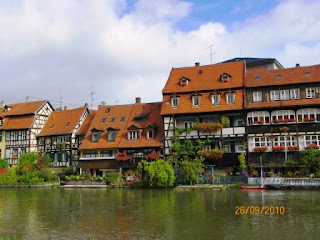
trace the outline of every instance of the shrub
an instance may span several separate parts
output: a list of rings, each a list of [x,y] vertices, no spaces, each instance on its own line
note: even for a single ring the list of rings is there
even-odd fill
[[[0,168],[7,168],[8,167],[8,163],[6,159],[1,159],[0,157]]]
[[[223,157],[223,155],[224,151],[221,149],[214,149],[212,150],[202,150],[198,151],[198,155],[206,159],[218,160],[219,159]]]
[[[223,127],[223,125],[219,123],[201,123],[197,122],[195,126],[195,130],[206,132],[212,132],[221,130]]]

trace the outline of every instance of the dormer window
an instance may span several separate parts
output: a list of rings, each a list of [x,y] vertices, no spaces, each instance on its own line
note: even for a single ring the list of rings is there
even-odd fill
[[[225,73],[220,76],[220,80],[222,83],[226,83],[230,82],[230,80],[231,76],[229,74]]]
[[[226,100],[227,104],[234,104],[235,102],[235,93],[231,91],[228,91],[226,94]]]
[[[220,103],[220,93],[215,91],[211,94],[211,101],[212,105],[219,105]]]
[[[112,129],[110,129],[112,128],[108,129],[107,134],[107,141],[110,142],[114,142],[116,138],[116,136],[118,132],[118,130]]]
[[[200,101],[201,97],[200,94],[196,93],[194,95],[193,93],[192,100],[192,106],[195,107],[199,107],[200,105]]]
[[[106,122],[106,118],[102,118],[101,121],[101,123],[105,123]]]
[[[99,133],[97,132],[92,132],[92,142],[98,142],[99,138]]]
[[[3,119],[0,119],[0,126],[4,125],[3,124]]]
[[[128,131],[128,139],[131,140],[136,140],[140,138],[139,130],[135,130],[133,131]]]
[[[148,131],[147,129],[147,139],[153,139],[154,137],[154,130],[153,129],[149,129]]]
[[[110,122],[115,122],[116,118],[114,117],[112,118],[111,118]]]
[[[110,112],[110,108],[107,108],[105,112],[108,113]]]
[[[172,108],[178,108],[179,104],[179,96],[175,95],[174,94],[171,98],[171,104]]]
[[[188,83],[190,80],[184,77],[180,79],[180,86],[182,86],[183,87],[188,85]]]

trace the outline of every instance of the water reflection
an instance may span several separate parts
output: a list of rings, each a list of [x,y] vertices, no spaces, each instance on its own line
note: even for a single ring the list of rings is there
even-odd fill
[[[265,190],[251,191],[245,191],[236,189],[224,191],[182,191],[166,190],[128,189],[65,189],[61,188],[51,189],[2,189],[0,191],[0,236],[13,235],[26,239],[85,239],[92,236],[98,239],[240,239],[249,239],[253,238],[268,239],[272,238],[295,239],[316,238],[320,232],[319,228],[320,216],[320,193],[316,191],[269,191]],[[264,206],[285,206],[285,215],[235,215],[235,206]]]

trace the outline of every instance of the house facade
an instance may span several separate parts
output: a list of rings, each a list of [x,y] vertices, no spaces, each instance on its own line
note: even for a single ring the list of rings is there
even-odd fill
[[[131,169],[136,167],[137,163],[154,151],[162,151],[163,143],[163,128],[162,119],[160,115],[161,107],[161,103],[141,103],[141,99],[137,98],[135,104],[108,106],[100,105],[92,120],[87,132],[80,146],[80,172],[94,176],[98,175],[102,176],[109,171],[118,171],[124,169]]]
[[[184,133],[180,136],[181,140],[186,139],[190,139],[195,140],[199,139],[203,140],[205,139],[210,140],[210,144],[204,146],[204,150],[222,149],[224,152],[223,158],[214,162],[218,167],[229,167],[238,165],[238,155],[245,150],[245,119],[246,117],[244,109],[244,82],[246,66],[244,61],[233,62],[202,66],[197,62],[194,67],[176,68],[172,69],[167,82],[162,92],[163,96],[161,116],[162,115],[164,119],[164,136],[165,156],[170,155],[172,145],[171,138],[174,134],[176,128],[188,128],[193,130],[189,133]],[[223,127],[211,131],[198,128],[201,124],[215,126],[220,126],[215,124],[219,124]]]
[[[89,114],[89,109],[85,106],[80,108],[62,111],[58,110],[51,113],[46,123],[41,132],[37,135],[38,145],[38,151],[42,154],[46,155],[52,159],[52,165],[58,167],[66,167],[68,166],[79,167],[79,156],[78,151],[79,143],[77,140],[76,134],[80,129]]]
[[[293,68],[251,72],[247,73],[246,82],[246,96],[247,124],[248,160],[251,165],[255,165],[259,163],[260,158],[262,158],[264,165],[271,166],[280,165],[288,161],[297,161],[299,157],[298,151],[307,148],[312,144],[320,145],[320,84],[319,78],[320,70],[320,65],[301,67],[298,65]]]
[[[39,101],[35,102],[27,102],[9,105],[5,105],[3,109],[3,113],[2,126],[0,126],[0,131],[4,135],[5,133],[5,140],[3,137],[2,141],[5,141],[5,153],[4,157],[8,160],[9,165],[13,165],[17,164],[18,157],[23,154],[27,152],[37,152],[37,141],[36,137],[40,132],[45,124],[49,116],[54,109],[48,101]]]

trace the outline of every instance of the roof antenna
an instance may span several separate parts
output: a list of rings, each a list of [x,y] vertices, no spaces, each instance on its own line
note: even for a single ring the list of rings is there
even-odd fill
[[[213,51],[213,44],[208,47],[209,49],[210,47],[210,55],[211,65],[213,62],[213,54],[217,54],[214,52]]]
[[[118,105],[119,100],[117,100],[116,99],[115,104]]]
[[[95,100],[94,95],[95,94],[97,93],[93,91],[93,82],[92,80],[91,91],[89,95],[91,96],[91,110],[93,107],[93,101]]]

